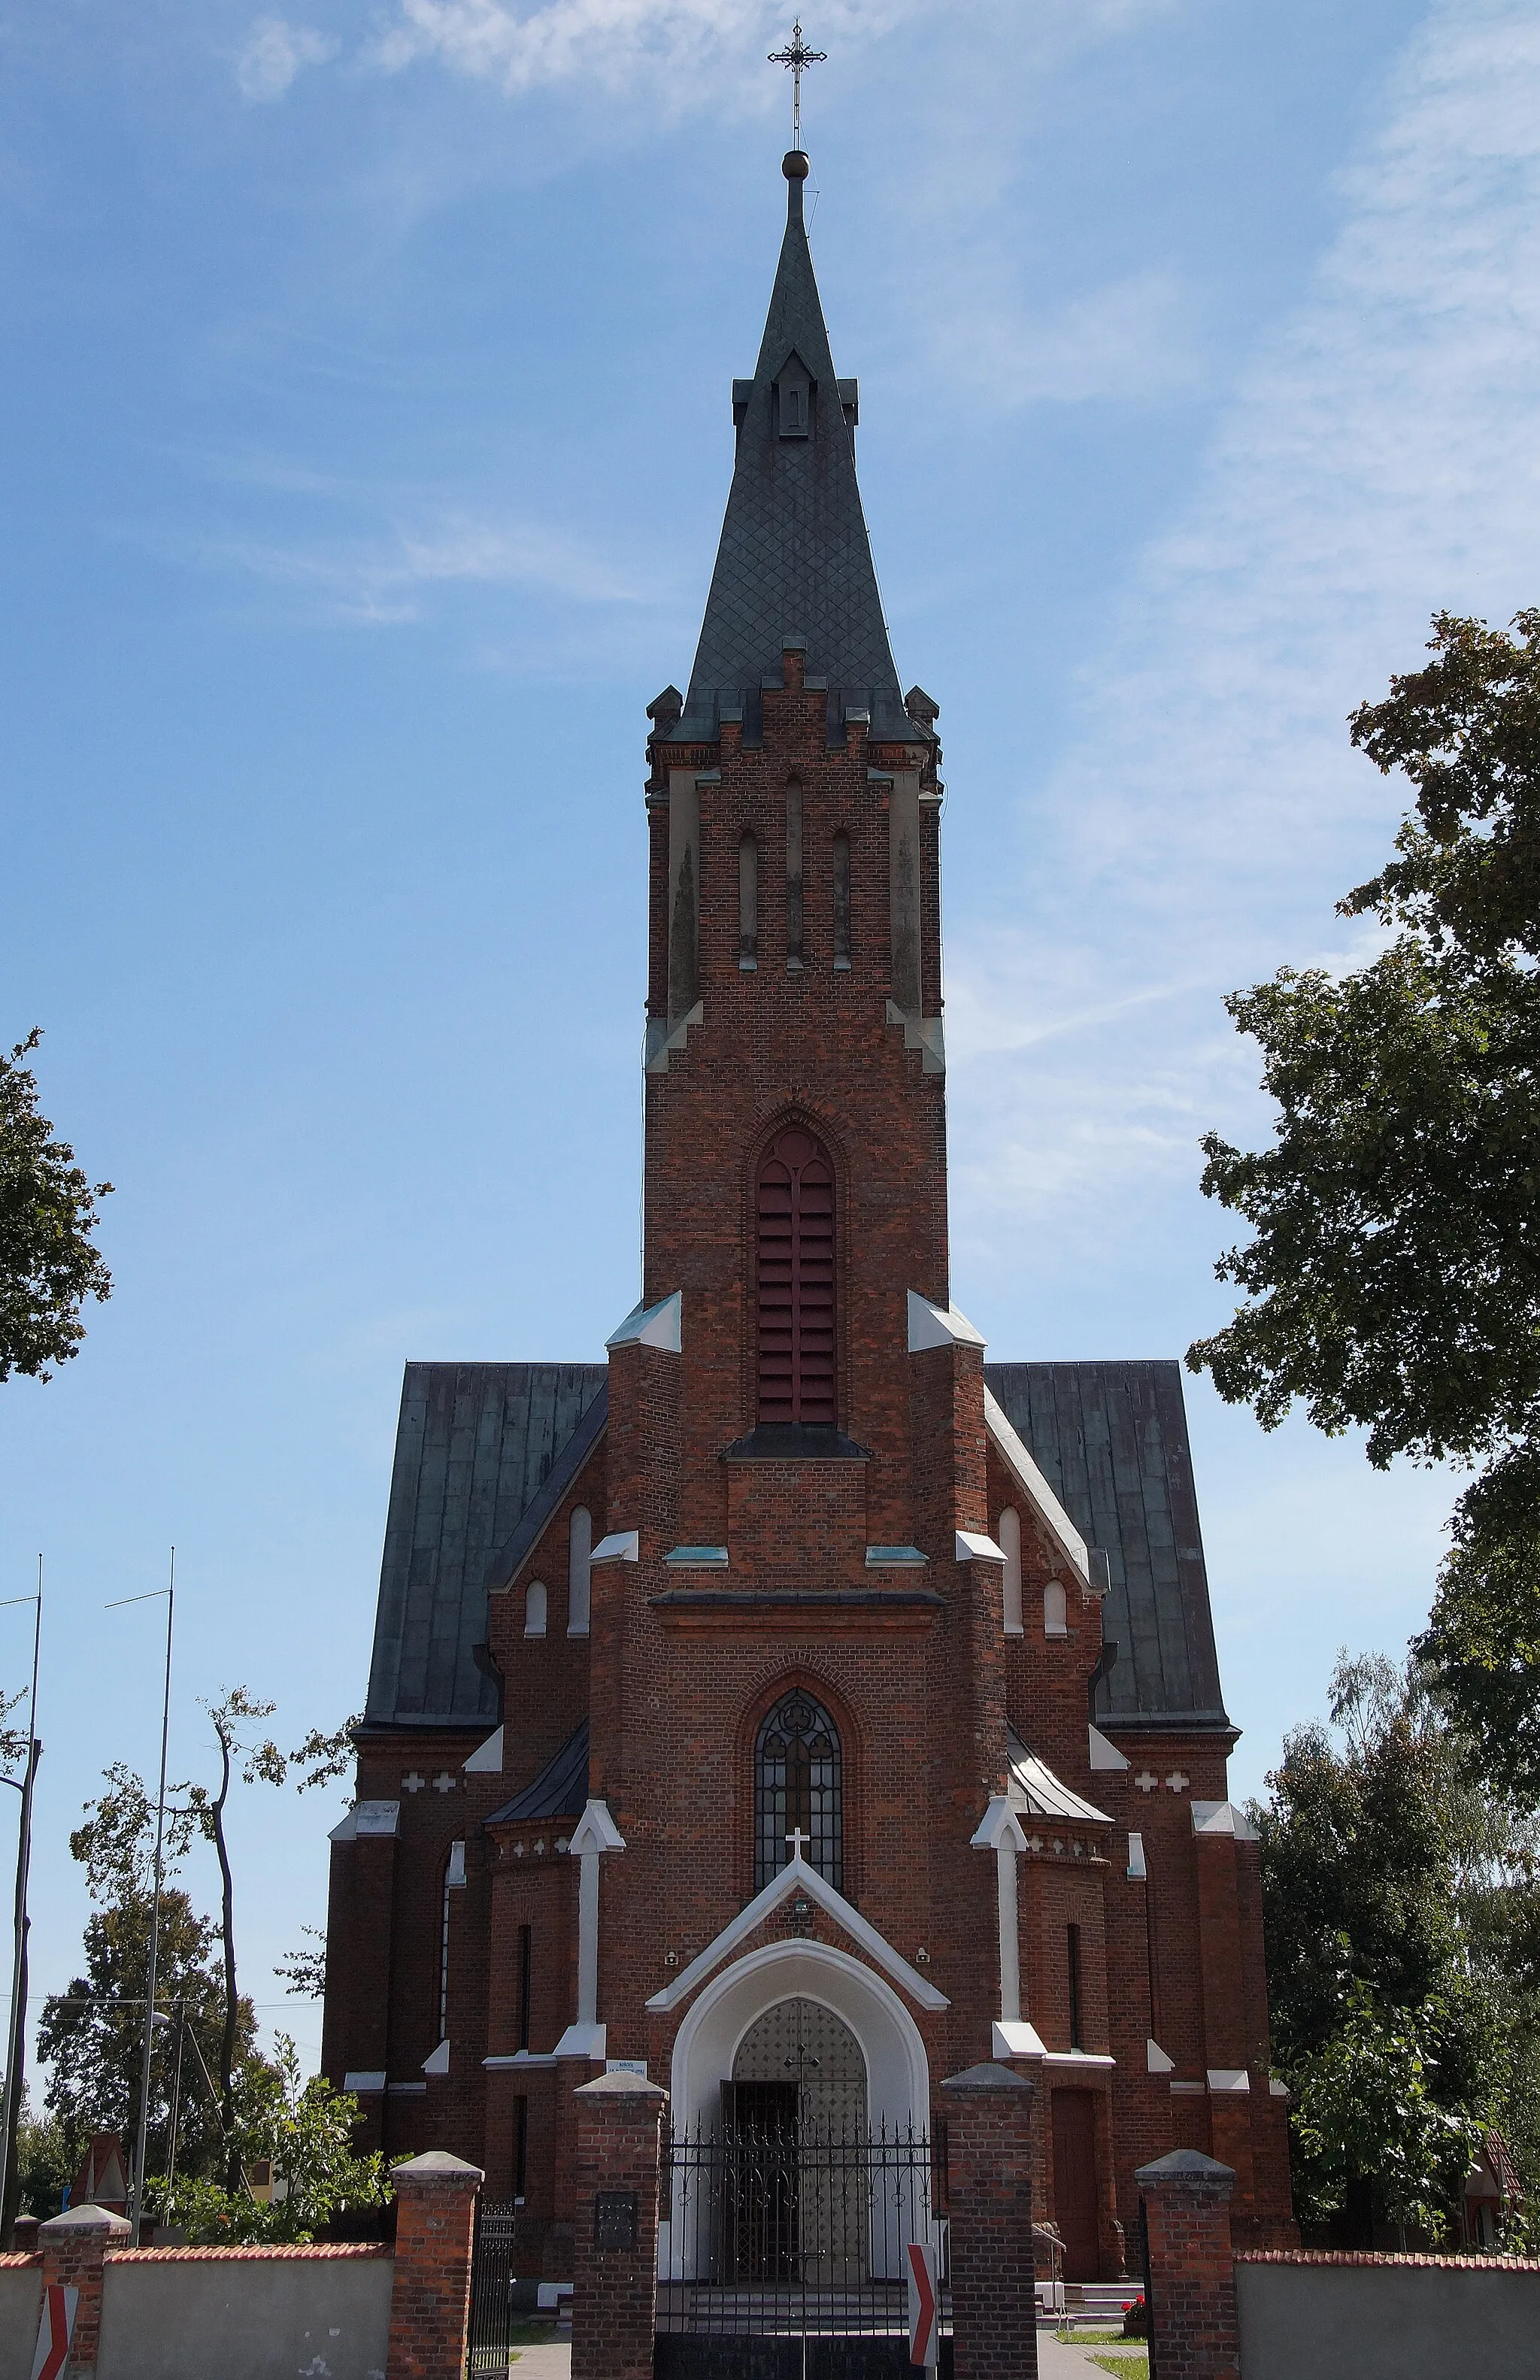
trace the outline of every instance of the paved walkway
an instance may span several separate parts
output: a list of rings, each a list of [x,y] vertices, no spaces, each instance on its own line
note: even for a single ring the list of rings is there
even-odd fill
[[[1093,2354],[1112,2355],[1122,2352],[1134,2353],[1138,2343],[1129,2342],[1125,2350],[1115,2342],[1097,2342],[1085,2346],[1062,2345],[1051,2333],[1038,2330],[1037,2344],[1039,2380],[1085,2380],[1085,2374],[1097,2374],[1097,2380],[1107,2380],[1100,2368],[1092,2360]]]

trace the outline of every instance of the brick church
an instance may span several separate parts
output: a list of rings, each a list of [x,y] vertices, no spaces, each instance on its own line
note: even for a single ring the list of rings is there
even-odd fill
[[[941,978],[938,704],[896,677],[856,482],[857,382],[836,376],[803,222],[804,154],[784,159],[789,212],[757,369],[731,389],[737,445],[723,528],[687,694],[670,686],[649,706],[645,1237],[641,1296],[596,1362],[406,1365],[355,1804],[333,1837],[323,2069],[360,2097],[371,2146],[450,2149],[485,2168],[489,2195],[521,2201],[525,2255],[552,2278],[571,2274],[575,2086],[623,2060],[667,2086],[681,2131],[727,2121],[735,2093],[792,2094],[791,2124],[929,2130],[942,2078],[993,2058],[1038,2082],[1038,2204],[1061,2234],[1070,2279],[1116,2277],[1135,2208],[1134,2168],[1176,2146],[1203,2149],[1234,2168],[1237,2240],[1282,2245],[1291,2235],[1284,2095],[1269,2078],[1257,1849],[1226,1787],[1229,1749],[1177,1363],[997,1361],[951,1298]]]

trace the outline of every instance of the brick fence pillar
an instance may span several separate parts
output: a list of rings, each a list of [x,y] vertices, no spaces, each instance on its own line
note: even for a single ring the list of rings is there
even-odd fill
[[[431,2151],[391,2168],[398,2204],[386,2373],[387,2380],[463,2380],[467,2345],[475,2207],[483,2171],[441,2151]]]
[[[1149,2255],[1152,2362],[1162,2380],[1240,2380],[1239,2348],[1229,2205],[1235,2180],[1232,2169],[1195,2151],[1180,2149],[1137,2170],[1135,2178],[1145,2204]]]
[[[651,2380],[654,2358],[661,2122],[669,2096],[661,2087],[636,2074],[612,2070],[576,2088],[576,2226],[574,2265],[572,2380]]]
[[[1036,2094],[1032,2083],[1000,2064],[983,2064],[945,2081],[941,2086],[947,2126],[947,2179],[955,2380],[1036,2380],[1037,2364],[1032,2219],[1033,2109]]]
[[[79,2291],[72,2344],[67,2368],[69,2374],[93,2374],[98,2358],[102,2309],[104,2257],[109,2249],[127,2245],[131,2230],[127,2219],[89,2203],[40,2225],[37,2242],[42,2257],[42,2286],[60,2284]]]

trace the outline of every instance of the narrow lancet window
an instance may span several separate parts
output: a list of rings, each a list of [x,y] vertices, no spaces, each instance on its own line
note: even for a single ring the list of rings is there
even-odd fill
[[[804,962],[803,876],[803,797],[801,786],[794,783],[786,791],[786,964],[789,972],[801,971]]]
[[[568,1636],[586,1636],[589,1633],[590,1615],[590,1558],[592,1543],[592,1517],[587,1508],[579,1506],[572,1513],[569,1525]]]
[[[755,1746],[756,1890],[760,1889],[788,1864],[795,1849],[818,1875],[843,1890],[843,1781],[840,1735],[828,1712],[808,1694],[797,1690],[779,1702],[761,1722]]]
[[[757,838],[750,831],[741,836],[739,849],[739,965],[741,971],[756,971],[758,953],[758,856]]]
[[[527,1589],[526,1602],[525,1636],[529,1637],[543,1637],[547,1632],[548,1600],[546,1585],[540,1582],[533,1582]]]
[[[833,852],[833,965],[836,970],[848,970],[851,965],[851,892],[849,835],[842,830],[834,836]]]
[[[791,1126],[778,1135],[761,1160],[757,1185],[758,1420],[762,1424],[831,1425],[835,1421],[835,1228],[833,1172],[826,1153],[808,1133]]]
[[[1024,1630],[1020,1516],[1015,1508],[1005,1508],[1000,1513],[997,1530],[997,1539],[1005,1556],[1002,1585],[1003,1633],[1008,1635],[1023,1635]]]

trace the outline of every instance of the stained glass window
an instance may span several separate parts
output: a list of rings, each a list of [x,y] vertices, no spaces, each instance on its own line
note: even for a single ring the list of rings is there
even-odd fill
[[[800,1830],[802,1858],[837,1889],[843,1889],[843,1808],[841,1744],[837,1729],[826,1710],[804,1692],[795,1691],[778,1703],[762,1721],[756,1742],[756,1890],[760,1888],[787,1865],[793,1854],[789,1837]]]

